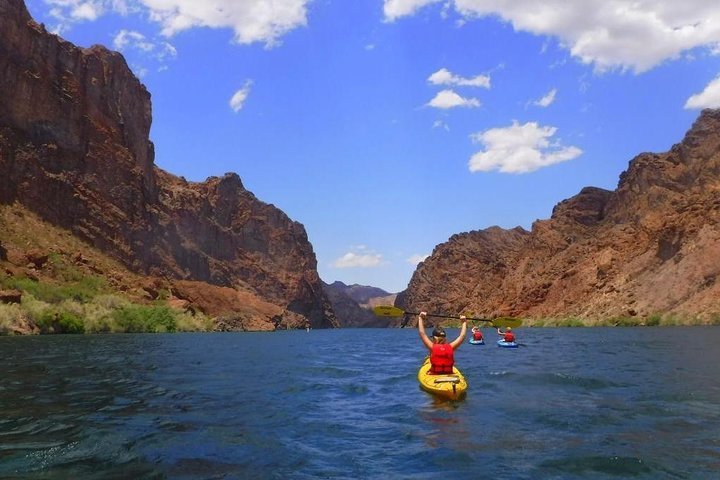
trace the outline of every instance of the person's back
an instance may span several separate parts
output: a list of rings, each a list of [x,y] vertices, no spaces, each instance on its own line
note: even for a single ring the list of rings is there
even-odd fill
[[[473,340],[478,341],[483,340],[483,336],[481,331],[479,329],[475,329],[474,331],[473,329]]]
[[[466,320],[465,316],[460,316],[462,323],[460,334],[452,343],[446,343],[446,334],[443,328],[438,326],[434,329],[432,334],[433,338],[431,341],[424,330],[423,320],[427,314],[424,312],[420,312],[418,320],[418,329],[421,340],[428,350],[430,355],[430,361],[431,365],[430,374],[448,374],[453,373],[454,359],[454,351],[461,345],[465,338],[466,334]]]
[[[449,374],[453,373],[454,359],[454,352],[453,348],[450,344],[442,343],[437,343],[433,345],[430,355],[430,361],[431,365],[430,374]]]
[[[498,334],[502,336],[503,337],[503,341],[509,343],[513,343],[517,340],[516,339],[511,327],[508,327],[505,332],[502,332],[498,327]]]

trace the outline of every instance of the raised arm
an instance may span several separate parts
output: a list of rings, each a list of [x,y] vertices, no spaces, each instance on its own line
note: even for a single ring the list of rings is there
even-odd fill
[[[461,330],[459,336],[450,344],[455,351],[463,342],[466,336],[467,330],[467,321],[466,316],[462,315],[461,314],[460,318],[462,322]]]
[[[418,329],[419,335],[423,343],[431,352],[433,343],[426,334],[424,324],[424,319],[426,316],[426,312],[422,311],[418,317]]]

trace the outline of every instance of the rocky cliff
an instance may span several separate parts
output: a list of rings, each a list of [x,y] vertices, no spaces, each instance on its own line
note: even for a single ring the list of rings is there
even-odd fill
[[[255,198],[235,174],[213,177],[202,183],[190,183],[155,167],[153,144],[148,140],[151,121],[150,94],[130,71],[122,55],[97,45],[83,50],[46,31],[44,27],[33,21],[21,0],[0,0],[0,189],[0,204],[21,204],[48,223],[63,228],[123,263],[128,269],[167,283],[177,295],[216,315],[237,313],[239,305],[257,328],[304,326],[307,320],[316,328],[338,326],[316,270],[316,259],[303,226],[289,219],[282,211]]]
[[[590,322],[601,319],[634,317],[641,323],[651,317],[672,317],[712,323],[720,316],[720,187],[720,110],[705,110],[682,141],[665,154],[643,153],[634,158],[621,176],[616,191],[587,187],[577,195],[556,205],[550,219],[536,221],[529,232],[521,228],[505,230],[496,227],[457,235],[435,248],[431,256],[417,268],[406,291],[398,297],[396,304],[408,310],[425,309],[447,313],[470,311],[478,315],[513,315],[537,319],[572,317]]]

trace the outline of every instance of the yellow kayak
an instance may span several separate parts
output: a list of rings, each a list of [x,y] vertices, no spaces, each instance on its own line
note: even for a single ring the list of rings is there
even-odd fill
[[[418,380],[422,389],[428,392],[447,399],[456,400],[465,396],[467,388],[467,384],[464,377],[456,367],[453,367],[453,374],[435,375],[429,374],[430,366],[430,360],[428,356],[418,371]]]

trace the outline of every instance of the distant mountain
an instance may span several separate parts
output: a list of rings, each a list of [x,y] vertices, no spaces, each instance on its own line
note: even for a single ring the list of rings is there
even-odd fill
[[[329,284],[323,283],[324,291],[329,299],[336,316],[341,326],[346,327],[387,327],[395,324],[394,320],[375,316],[370,309],[374,306],[381,305],[393,305],[397,294],[391,294],[379,288],[354,284],[349,286],[339,281]]]
[[[588,325],[617,318],[617,323],[717,323],[720,319],[720,171],[720,110],[704,110],[682,141],[665,153],[643,153],[631,160],[615,191],[586,187],[575,196],[556,204],[550,219],[535,221],[530,232],[519,227],[509,230],[496,227],[454,235],[445,243],[436,246],[431,256],[418,266],[406,291],[398,296],[396,305],[407,310],[430,310],[442,313],[473,312],[477,316],[500,315],[521,316],[539,322],[563,317],[577,319]]]
[[[337,290],[341,290],[356,302],[362,306],[370,306],[370,307],[382,304],[391,304],[394,302],[396,295],[385,291],[382,289],[376,287],[359,285],[360,284],[347,285],[339,281],[337,281],[330,285],[325,284],[328,287]]]

